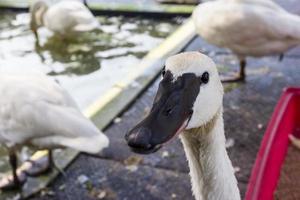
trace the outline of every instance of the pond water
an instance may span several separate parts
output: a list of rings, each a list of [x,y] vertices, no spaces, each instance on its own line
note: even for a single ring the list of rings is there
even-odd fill
[[[5,73],[5,71],[17,71],[25,74],[37,71],[48,75],[59,81],[62,86],[67,89],[81,108],[83,109],[100,97],[121,79],[134,70],[141,59],[147,52],[158,45],[171,33],[175,30],[182,20],[178,18],[159,20],[139,18],[130,18],[118,16],[112,17],[103,16],[97,17],[101,25],[99,30],[81,35],[75,38],[66,40],[52,34],[51,32],[44,28],[39,29],[40,43],[39,47],[35,43],[35,39],[28,26],[30,18],[28,13],[17,13],[5,11],[1,11],[0,16],[0,73]],[[6,159],[0,159],[0,172],[7,168],[7,164]],[[0,156],[4,154],[0,150]]]
[[[169,20],[156,20],[136,18],[116,17],[108,17],[104,16],[98,17],[101,24],[100,29],[94,32],[85,34],[73,39],[66,40],[54,35],[44,28],[39,29],[40,41],[40,46],[35,46],[35,39],[28,26],[29,20],[29,13],[23,13],[17,14],[9,12],[5,13],[1,12],[0,17],[0,70],[19,70],[25,74],[31,71],[39,71],[55,77],[71,94],[75,99],[81,108],[83,108],[92,103],[95,98],[102,94],[125,75],[134,69],[141,58],[150,50],[156,46],[176,28],[180,20],[173,19]]]

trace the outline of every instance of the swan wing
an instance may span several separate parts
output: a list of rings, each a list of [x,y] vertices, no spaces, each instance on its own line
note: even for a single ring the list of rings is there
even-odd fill
[[[271,9],[279,11],[287,12],[286,11],[272,0],[228,0],[229,2],[233,2],[243,4],[248,4],[256,6],[260,6]]]
[[[92,153],[96,153],[108,145],[108,140],[106,136],[100,132],[94,124],[88,119],[84,117],[77,107],[73,100],[66,91],[53,81],[43,76],[36,76],[2,75],[0,78],[0,95],[5,98],[0,98],[0,141],[8,146],[27,144],[31,144],[37,147],[42,148],[69,147],[85,152]]]
[[[30,105],[26,110],[23,116],[28,116],[29,113],[25,113],[30,110],[35,111],[33,115],[31,114],[29,119],[31,123],[35,125],[33,132],[39,133],[41,132],[45,134],[41,137],[37,137],[32,139],[31,143],[39,147],[45,147],[49,148],[54,147],[69,147],[75,149],[79,151],[90,153],[96,153],[100,151],[104,148],[108,146],[108,138],[102,133],[98,129],[91,121],[83,116],[80,111],[76,109],[62,105],[53,104],[52,102],[45,101],[41,101]]]
[[[193,14],[193,18],[195,23],[197,32],[208,41],[215,45],[228,48],[239,54],[249,54],[254,56],[258,56],[286,51],[288,49],[300,43],[300,19],[298,16],[272,9],[263,6],[251,4],[244,4],[230,3],[226,6],[213,2],[207,7],[200,7],[195,10]]]
[[[74,32],[90,31],[98,27],[99,25],[98,21],[88,9],[81,2],[73,1],[61,1],[49,8],[44,18],[45,26],[51,30],[55,32],[60,32],[58,33],[65,34],[69,32],[69,31]]]
[[[277,12],[273,10],[262,8],[254,8],[251,6],[250,8],[243,11],[244,12],[231,21],[232,23],[229,22],[227,28],[225,24],[224,29],[229,31],[231,30],[236,31],[232,38],[236,40],[236,43],[242,42],[240,43],[247,42],[245,43],[256,41],[260,43],[276,41],[284,41],[291,40],[300,41],[300,17],[288,13],[282,12]]]

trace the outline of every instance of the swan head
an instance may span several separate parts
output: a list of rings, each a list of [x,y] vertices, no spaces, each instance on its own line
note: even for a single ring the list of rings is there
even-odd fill
[[[162,79],[159,86],[153,105],[150,112],[145,118],[126,134],[125,138],[128,144],[135,153],[152,153],[159,149],[162,145],[170,140],[175,136],[185,130],[200,127],[204,125],[214,118],[222,106],[223,94],[223,89],[216,66],[210,58],[198,52],[186,52],[171,57],[167,59]]]
[[[30,12],[31,16],[30,27],[33,32],[36,33],[37,29],[43,25],[43,17],[45,13],[48,9],[49,6],[47,1],[45,0],[33,0],[30,5]]]

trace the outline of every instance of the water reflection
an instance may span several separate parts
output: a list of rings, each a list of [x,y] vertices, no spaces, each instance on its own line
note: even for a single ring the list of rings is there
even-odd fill
[[[126,19],[122,17],[113,17],[109,18],[105,17],[98,17],[101,24],[101,29],[90,33],[81,34],[80,36],[71,38],[62,38],[56,35],[51,36],[41,45],[36,45],[36,52],[40,55],[42,63],[46,61],[44,54],[50,54],[53,62],[57,61],[66,65],[65,70],[61,71],[57,71],[53,70],[47,74],[52,75],[60,75],[65,74],[82,75],[91,73],[101,68],[101,59],[112,59],[118,57],[132,55],[136,56],[138,58],[142,58],[152,46],[152,44],[146,45],[144,41],[150,40],[154,38],[163,38],[167,36],[172,28],[173,25],[166,23],[159,23],[158,25],[151,23],[151,20],[138,20],[135,18]]]
[[[49,37],[44,44],[35,46],[35,50],[39,55],[42,63],[51,62],[57,62],[65,64],[65,68],[61,71],[56,71],[53,69],[47,74],[52,75],[62,75],[66,74],[73,75],[81,75],[88,74],[100,69],[100,61],[95,55],[98,50],[103,46],[94,46],[94,41],[89,38],[88,35],[82,35],[82,37],[75,38],[69,39],[63,39],[55,35],[54,36]],[[51,58],[47,58],[47,54],[49,54]]]

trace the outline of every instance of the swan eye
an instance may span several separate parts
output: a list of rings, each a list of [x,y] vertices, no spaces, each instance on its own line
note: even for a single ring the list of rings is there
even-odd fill
[[[204,72],[201,77],[201,81],[202,83],[207,84],[209,81],[209,73],[208,72]]]

